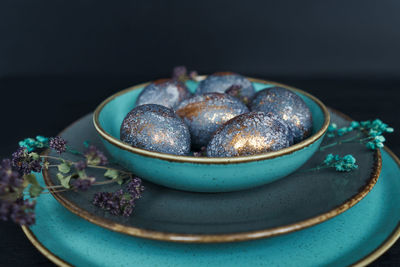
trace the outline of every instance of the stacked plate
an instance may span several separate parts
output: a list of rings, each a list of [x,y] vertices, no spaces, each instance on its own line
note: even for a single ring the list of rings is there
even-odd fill
[[[396,241],[400,233],[398,208],[400,204],[400,160],[387,149],[374,151],[368,150],[363,144],[349,143],[333,147],[323,152],[317,152],[297,171],[284,178],[268,184],[249,189],[232,192],[204,193],[176,190],[144,181],[145,190],[142,198],[138,201],[134,214],[129,218],[113,216],[93,206],[91,200],[96,192],[117,190],[118,185],[96,186],[84,193],[69,191],[41,197],[37,205],[37,223],[31,228],[22,227],[24,231],[35,246],[46,256],[58,265],[91,266],[191,266],[199,265],[217,266],[250,266],[259,265],[306,266],[368,264],[381,255]],[[60,133],[75,149],[83,149],[83,142],[89,140],[102,149],[104,147],[92,123],[92,114],[88,114]],[[352,154],[357,158],[358,169],[348,173],[340,173],[330,169],[308,171],[322,162],[327,153],[343,155]],[[349,118],[331,109],[331,121],[340,126],[348,125]],[[43,174],[43,183],[49,185],[58,184],[55,172],[46,170]],[[93,171],[92,175],[100,178],[101,174]],[[334,141],[330,139],[323,140],[323,144]],[[72,161],[76,156],[68,155]]]

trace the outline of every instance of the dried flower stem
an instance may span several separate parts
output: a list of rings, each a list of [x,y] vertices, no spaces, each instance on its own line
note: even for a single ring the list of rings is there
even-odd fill
[[[124,171],[117,169],[104,166],[92,165],[87,165],[88,167],[93,168],[108,170],[114,170],[124,174],[131,175],[131,173],[129,172]],[[72,164],[75,163],[74,161],[66,160],[62,158],[58,157],[43,155],[39,156],[42,158],[52,159],[55,160],[68,162]],[[49,165],[49,167],[54,167],[58,165],[56,165]]]
[[[108,167],[95,165],[87,165],[88,167],[93,168],[101,169],[110,170],[114,170],[127,175],[131,175],[131,173],[124,171],[122,171],[118,169]]]
[[[300,173],[302,172],[315,171],[323,169],[331,168],[331,166],[317,166],[317,167],[306,169],[299,171]]]
[[[109,180],[107,180],[99,182],[96,182],[92,184],[94,185],[104,185],[113,183],[116,181],[113,179]],[[53,186],[47,186],[44,188],[48,189],[52,189],[65,188],[61,185],[55,185]],[[131,177],[132,179],[132,175],[127,175],[122,178],[126,178]]]
[[[53,186],[48,186],[44,187],[45,189],[52,190],[53,193],[63,192],[68,191],[75,188],[73,188],[67,189],[61,185],[57,185]],[[113,183],[116,181],[113,179],[109,180],[107,180],[99,182],[97,182],[93,183],[93,186],[100,185],[104,185]],[[123,178],[131,177],[132,179],[132,175],[130,174]],[[29,193],[28,192],[24,192],[24,194],[29,195]],[[42,192],[42,194],[45,194],[50,192]],[[55,189],[60,189],[62,188],[64,190],[54,190]]]
[[[322,151],[331,147],[333,147],[337,145],[341,145],[340,144],[352,142],[352,141],[357,140],[357,139],[360,141],[364,139],[358,139],[361,134],[357,134],[356,136],[349,138],[337,141],[327,145],[323,146],[321,146],[319,150]],[[366,138],[368,139],[371,137]]]

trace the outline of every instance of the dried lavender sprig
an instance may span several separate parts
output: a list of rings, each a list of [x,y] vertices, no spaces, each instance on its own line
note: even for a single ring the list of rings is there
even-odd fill
[[[121,189],[114,192],[99,192],[95,194],[92,203],[97,206],[109,212],[114,215],[127,217],[131,215],[134,209],[135,205],[135,201],[140,198],[142,193],[144,189],[141,179],[137,177],[135,177],[128,183],[125,190]]]
[[[32,225],[35,221],[34,207],[36,202],[28,198],[35,198],[41,194],[47,194],[51,192],[44,189],[51,190],[52,193],[57,192],[63,192],[69,190],[87,190],[90,186],[122,181],[127,177],[132,177],[131,173],[116,169],[103,166],[109,162],[103,152],[99,150],[94,146],[88,146],[85,153],[70,150],[66,145],[67,141],[60,137],[48,138],[37,135],[36,139],[28,138],[20,142],[21,146],[13,154],[12,160],[6,159],[0,163],[0,219],[5,220],[11,220],[22,225]],[[68,183],[72,184],[69,189],[62,185],[51,186],[42,188],[36,180],[36,175],[31,172],[40,172],[42,168],[57,167],[60,175],[68,177]],[[134,183],[130,184],[129,197],[125,197],[121,199],[121,205],[127,205],[121,215],[129,216],[132,213],[134,205],[130,204],[129,199],[135,200],[139,198],[142,190],[141,180],[133,179]],[[46,156],[40,156],[34,151],[37,149],[49,147],[61,154],[66,151],[85,156],[85,160],[74,162],[66,160],[60,157]],[[85,172],[87,167],[94,168],[104,169],[113,173],[115,179],[100,182],[96,182],[94,177],[88,177]],[[46,159],[50,158],[58,160],[62,163],[56,165],[50,165]],[[71,168],[76,169],[76,173],[70,174]],[[71,177],[74,177],[70,183]]]

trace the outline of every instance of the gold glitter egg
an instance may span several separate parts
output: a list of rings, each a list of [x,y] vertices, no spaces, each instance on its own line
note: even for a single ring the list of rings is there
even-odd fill
[[[296,144],[312,134],[312,114],[306,103],[302,99],[302,98],[295,93],[283,87],[272,87],[259,91],[254,97],[251,103],[250,107],[252,111],[260,111],[275,115],[276,116],[287,124],[291,130]]]
[[[239,89],[237,93],[242,97],[249,99],[251,99],[255,93],[255,90],[251,82],[245,77],[235,73],[229,72],[218,72],[208,76],[207,78],[200,82],[196,90],[197,94],[214,92],[221,93],[230,93],[226,92],[233,87],[231,86],[237,86]]]
[[[122,123],[120,130],[120,137],[122,141],[129,144],[134,147],[140,148],[152,151],[178,155],[188,155],[190,151],[190,134],[187,125],[177,116],[173,110],[163,106],[154,104],[147,104],[136,107],[127,114]]]
[[[212,137],[207,147],[207,157],[230,157],[254,155],[279,150],[288,147],[290,144],[290,137],[287,133],[287,128],[277,120],[263,112],[250,112],[238,116],[230,120],[220,127]]]
[[[179,103],[185,99],[190,98],[191,94],[185,85],[181,82],[176,80],[170,79],[160,79],[151,83],[144,88],[138,97],[136,101],[136,106],[147,104],[156,104],[164,106],[170,108],[175,108]]]

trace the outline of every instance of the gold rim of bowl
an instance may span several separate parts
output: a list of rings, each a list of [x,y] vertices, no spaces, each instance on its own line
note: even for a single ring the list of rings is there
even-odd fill
[[[397,226],[387,238],[373,251],[358,261],[351,265],[357,267],[366,266],[374,261],[386,252],[389,248],[393,246],[396,241],[400,238],[400,222]],[[22,230],[34,247],[47,258],[56,265],[64,267],[68,266],[69,267],[73,265],[62,259],[58,256],[53,253],[40,242],[35,235],[30,229],[30,228],[26,226],[22,226]],[[394,159],[400,167],[400,159],[389,149],[385,146],[385,151]]]
[[[321,138],[326,132],[330,122],[330,115],[325,105],[318,99],[312,95],[302,90],[283,84],[270,81],[246,77],[252,82],[274,85],[283,87],[306,96],[315,102],[321,109],[324,115],[324,122],[321,128],[311,136],[296,144],[280,150],[257,155],[237,157],[222,157],[218,158],[186,156],[181,156],[157,152],[155,152],[133,147],[112,136],[103,129],[99,121],[99,116],[104,106],[117,97],[131,91],[136,90],[150,84],[150,82],[145,83],[130,87],[124,90],[118,92],[110,96],[99,105],[94,112],[93,117],[93,121],[96,131],[108,142],[121,149],[145,156],[169,161],[202,164],[219,164],[240,163],[256,161],[275,158],[281,156],[292,153],[312,144]],[[206,76],[199,76],[197,80],[202,80],[206,78]]]

